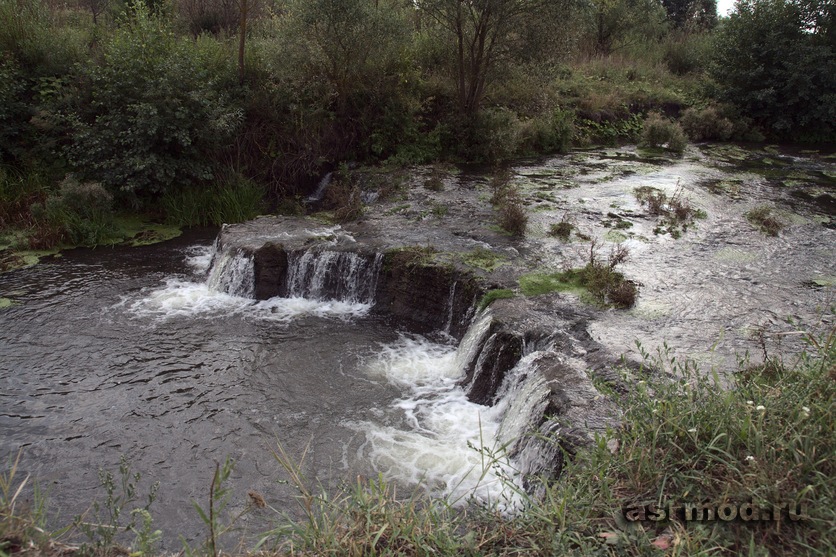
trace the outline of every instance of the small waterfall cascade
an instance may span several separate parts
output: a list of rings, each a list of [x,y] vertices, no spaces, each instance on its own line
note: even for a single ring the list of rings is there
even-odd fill
[[[240,250],[225,250],[217,251],[216,247],[206,282],[210,290],[244,298],[254,298],[255,285],[254,268],[254,259],[252,255]]]
[[[493,321],[490,311],[486,311],[479,315],[467,330],[456,351],[454,365],[464,375],[470,367],[477,359],[482,351]]]
[[[315,250],[311,249],[303,252],[288,253],[288,267],[286,284],[288,297],[300,297],[317,300],[338,300],[355,303],[373,304],[383,257],[383,253],[367,254],[345,251]]]
[[[329,172],[324,175],[320,181],[318,182],[316,190],[309,196],[304,200],[308,203],[313,203],[321,201],[324,197],[332,181],[333,177],[333,172]]]

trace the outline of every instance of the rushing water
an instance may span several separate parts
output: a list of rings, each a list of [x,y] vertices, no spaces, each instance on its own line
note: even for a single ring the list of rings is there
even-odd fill
[[[453,493],[462,500],[476,489],[478,497],[495,497],[501,488],[492,473],[483,478],[481,440],[490,443],[499,420],[495,410],[470,403],[455,382],[461,368],[450,340],[440,337],[433,341],[399,332],[383,318],[369,315],[368,295],[349,301],[295,297],[257,302],[251,299],[252,262],[235,254],[213,254],[212,237],[205,235],[145,248],[70,251],[60,258],[2,276],[3,294],[16,304],[0,313],[0,433],[4,460],[23,448],[22,468],[48,489],[55,524],[65,524],[103,494],[96,471],[101,467],[116,471],[122,454],[143,477],[142,494],[154,479],[162,485],[152,511],[172,550],[179,534],[196,541],[205,531],[189,501],[205,502],[215,463],[231,456],[237,462],[231,482],[236,510],[242,507],[248,489],[261,493],[274,510],[293,511],[293,489],[278,483],[284,476],[271,451],[279,441],[294,458],[306,454],[303,469],[313,481],[332,488],[338,480],[381,472],[390,478],[420,481],[438,493]],[[265,528],[271,512],[264,511],[261,518],[250,518],[250,528]]]
[[[529,372],[543,354],[527,352],[501,388],[499,404],[489,408],[468,402],[459,382],[466,364],[480,357],[479,346],[490,342],[487,317],[477,317],[458,348],[443,332],[431,338],[412,335],[371,311],[380,258],[330,251],[291,253],[287,298],[253,301],[253,262],[240,252],[215,252],[212,230],[156,246],[72,251],[34,267],[0,275],[0,295],[14,304],[0,311],[0,457],[10,459],[22,448],[22,472],[32,474],[49,493],[54,525],[64,525],[102,495],[98,468],[116,470],[122,454],[143,477],[141,493],[155,480],[162,485],[152,513],[166,536],[166,549],[178,549],[178,535],[198,541],[206,532],[190,501],[205,504],[215,463],[234,458],[233,510],[243,509],[249,489],[262,494],[272,509],[293,512],[294,494],[272,452],[279,441],[291,456],[307,455],[302,468],[312,482],[332,489],[343,479],[378,474],[462,501],[473,494],[482,499],[504,498],[500,476],[512,473],[512,463],[492,460],[497,444],[513,445],[546,403],[547,391],[540,376]],[[813,324],[833,298],[834,252],[833,206],[809,201],[832,199],[833,163],[777,156],[783,175],[776,178],[721,164],[695,150],[678,161],[645,161],[630,149],[572,155],[514,168],[531,216],[527,238],[520,246],[539,272],[584,264],[589,242],[563,243],[547,235],[548,227],[567,214],[579,230],[608,243],[626,242],[632,257],[622,268],[627,277],[643,283],[635,309],[601,314],[589,324],[589,331],[615,354],[630,351],[638,338],[650,349],[667,340],[680,356],[711,358],[713,346],[725,361],[759,346],[751,334],[761,326],[792,333],[786,317]],[[648,184],[672,195],[681,184],[692,203],[708,213],[677,240],[653,233],[657,223],[636,202],[634,188]],[[790,225],[778,238],[764,237],[745,220],[744,212],[764,202],[778,208]],[[542,456],[540,447],[521,444],[515,466],[528,470]],[[252,531],[267,528],[273,510],[262,510],[241,523]],[[793,342],[799,336],[777,334],[772,341]],[[605,221],[624,221],[626,228],[605,227]],[[325,229],[309,231],[312,238],[330,235]],[[456,284],[440,296],[454,297]]]

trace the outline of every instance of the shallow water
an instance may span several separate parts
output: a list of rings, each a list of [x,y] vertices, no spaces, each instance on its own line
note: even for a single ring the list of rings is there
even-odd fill
[[[619,270],[642,286],[635,308],[628,311],[613,311],[590,323],[590,333],[613,352],[638,359],[637,339],[652,354],[666,343],[677,357],[696,359],[706,371],[713,364],[721,371],[735,368],[737,358],[748,352],[754,362],[763,358],[763,347],[773,356],[783,349],[793,352],[804,348],[797,330],[822,330],[828,328],[834,288],[815,284],[832,282],[836,273],[836,215],[830,202],[836,194],[833,160],[745,150],[728,146],[691,147],[682,159],[647,160],[635,147],[585,152],[515,168],[533,212],[528,231],[538,244],[530,246],[536,257],[554,270],[586,264],[590,242],[574,239],[569,244],[547,236],[548,226],[566,217],[582,232],[601,242],[599,257],[606,257],[613,245],[623,241],[631,256]],[[696,208],[704,210],[707,218],[696,220],[679,239],[653,232],[660,219],[648,215],[635,196],[635,187],[652,186],[671,196],[678,190]],[[763,204],[774,208],[788,226],[776,237],[766,236],[747,221],[744,213]],[[618,230],[615,215],[628,224]]]

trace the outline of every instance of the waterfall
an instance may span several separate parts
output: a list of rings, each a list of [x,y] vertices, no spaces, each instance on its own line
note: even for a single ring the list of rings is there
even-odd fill
[[[224,250],[214,255],[206,283],[210,290],[244,298],[253,298],[255,288],[253,256],[240,250]]]
[[[328,187],[331,183],[333,175],[333,172],[327,172],[319,182],[316,189],[305,201],[308,203],[312,203],[321,201],[324,197]]]
[[[288,254],[288,267],[286,284],[288,297],[301,297],[318,300],[340,300],[355,303],[373,303],[377,286],[377,282],[383,259],[382,252],[372,255],[350,252],[321,250],[309,250]]]
[[[472,363],[476,360],[483,348],[487,336],[492,324],[492,317],[489,311],[485,311],[478,319],[473,322],[466,332],[459,345],[456,351],[455,360],[455,367],[462,372],[462,375],[466,374]]]

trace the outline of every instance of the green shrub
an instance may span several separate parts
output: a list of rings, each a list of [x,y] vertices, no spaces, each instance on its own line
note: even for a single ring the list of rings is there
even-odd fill
[[[153,197],[170,190],[208,182],[214,178],[219,150],[238,128],[243,113],[231,99],[234,68],[218,42],[202,36],[195,41],[175,36],[163,19],[150,15],[139,3],[131,14],[103,45],[103,59],[100,64],[92,63],[85,69],[89,85],[90,102],[78,124],[70,154],[73,163],[85,177],[98,180],[113,192],[125,192],[136,198]]]
[[[687,109],[682,115],[680,123],[689,138],[693,141],[698,141],[713,140],[724,141],[730,139],[734,131],[734,124],[727,118],[722,115],[716,106],[710,106],[700,110],[693,108]]]
[[[236,175],[232,175],[213,186],[192,186],[166,192],[160,200],[167,222],[181,226],[217,226],[249,220],[261,214],[263,207],[264,190],[253,182]]]
[[[687,145],[687,140],[681,126],[677,123],[671,121],[664,117],[658,113],[650,113],[645,120],[641,136],[640,145],[647,147],[663,147],[671,151],[682,153]]]
[[[570,222],[563,220],[559,222],[551,224],[549,231],[549,235],[560,238],[565,241],[568,240],[574,227]]]
[[[825,0],[798,2],[790,0],[739,0],[735,10],[718,30],[712,57],[711,74],[718,84],[721,99],[734,105],[777,138],[822,141],[831,141],[836,135],[836,60],[833,37],[835,32],[832,3]]]
[[[665,41],[663,59],[666,66],[673,74],[681,76],[702,71],[706,66],[712,44],[710,34],[686,33],[673,34]]]
[[[80,182],[70,174],[61,182],[58,194],[47,197],[43,205],[36,203],[31,208],[33,216],[47,229],[35,234],[35,241],[43,241],[50,229],[57,234],[56,243],[67,243],[80,246],[93,246],[115,242],[117,235],[112,209],[113,197],[101,184],[93,182]]]
[[[566,153],[569,149],[575,132],[573,124],[574,116],[572,112],[557,108],[545,114],[526,121],[521,124],[520,137],[521,149],[536,154]]]
[[[463,128],[466,135],[464,143],[460,146],[461,152],[469,162],[478,162],[492,164],[500,164],[513,158],[519,153],[521,142],[522,124],[517,116],[513,111],[503,108],[489,108],[479,112],[469,126]]]

